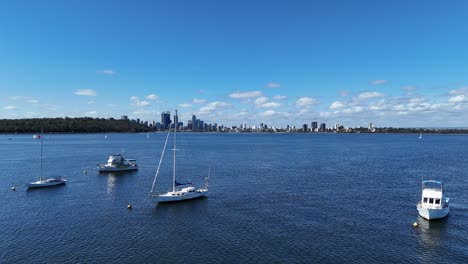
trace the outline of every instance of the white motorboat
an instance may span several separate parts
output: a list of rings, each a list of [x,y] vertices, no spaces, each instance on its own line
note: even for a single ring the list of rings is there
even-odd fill
[[[156,181],[161,165],[164,155],[167,144],[171,130],[170,128],[167,135],[161,156],[150,193],[152,197],[156,197],[158,202],[162,203],[167,202],[173,202],[180,201],[189,200],[205,196],[208,194],[208,186],[209,172],[207,177],[205,179],[205,183],[204,187],[200,188],[196,188],[192,183],[180,183],[176,181],[176,138],[177,126],[174,126],[174,135],[173,140],[174,146],[173,151],[173,169],[172,190],[168,192],[162,194],[158,194],[154,192],[155,185]],[[177,109],[176,114],[177,116]]]
[[[29,182],[26,184],[28,188],[34,188],[47,187],[65,184],[67,180],[63,177],[54,177],[46,179],[43,178],[43,161],[42,163],[43,155],[43,132],[41,132],[41,133],[37,138],[37,139],[41,139],[41,148],[40,153],[41,151],[40,160],[40,173],[36,181]]]
[[[98,164],[99,173],[100,172],[110,172],[123,171],[138,170],[138,167],[135,159],[126,159],[120,154],[113,154],[115,155],[110,155],[106,164]]]
[[[428,220],[440,219],[446,217],[449,212],[449,198],[445,197],[445,195],[442,181],[432,180],[422,180],[422,196],[421,201],[417,204],[417,208],[420,216]]]

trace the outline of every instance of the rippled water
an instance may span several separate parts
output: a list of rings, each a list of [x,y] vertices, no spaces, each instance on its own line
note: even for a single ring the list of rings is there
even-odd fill
[[[406,263],[439,262],[465,263],[468,258],[468,195],[467,191],[468,155],[468,135],[425,135],[421,141],[417,135],[271,134],[213,134],[179,133],[178,174],[181,178],[201,183],[211,166],[210,193],[208,198],[179,203],[157,205],[148,197],[164,139],[165,133],[145,134],[74,135],[46,135],[44,142],[44,175],[66,175],[69,182],[64,186],[28,191],[24,183],[35,178],[39,171],[39,141],[32,139],[32,135],[0,135],[1,158],[0,193],[2,197],[0,219],[0,263],[169,263],[180,262],[203,263],[296,263],[329,262],[337,263],[388,262]],[[447,219],[430,223],[417,217],[416,204],[420,197],[421,176],[444,180],[447,194],[451,200],[451,212]],[[137,159],[140,169],[136,172],[114,174],[97,172],[95,165],[106,161],[108,155],[123,150],[126,157]],[[170,188],[170,163],[167,156],[158,183],[158,190],[164,191]],[[419,228],[411,227],[414,221],[419,221]],[[129,203],[133,204],[133,210],[126,209]],[[9,190],[16,185],[16,191]]]

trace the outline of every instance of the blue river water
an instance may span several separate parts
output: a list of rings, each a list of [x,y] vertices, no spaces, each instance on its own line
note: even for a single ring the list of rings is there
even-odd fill
[[[24,183],[35,179],[40,174],[40,140],[32,140],[32,135],[0,135],[0,198],[0,263],[306,263],[466,263],[468,257],[468,135],[426,135],[420,140],[418,135],[379,134],[256,134],[178,133],[177,171],[178,179],[201,184],[210,169],[209,197],[186,202],[156,205],[149,194],[165,138],[165,133],[125,134],[45,135],[43,147],[43,176],[62,175],[69,181],[63,186],[28,191]],[[446,219],[429,222],[418,217],[416,205],[420,197],[422,179],[443,179],[452,210]],[[127,158],[136,158],[139,168],[138,172],[118,173],[97,173],[96,164],[106,162],[108,154],[121,153]],[[157,191],[170,190],[172,158],[169,150],[157,180]],[[411,224],[415,222],[420,224],[416,229]],[[134,209],[126,209],[131,203]]]

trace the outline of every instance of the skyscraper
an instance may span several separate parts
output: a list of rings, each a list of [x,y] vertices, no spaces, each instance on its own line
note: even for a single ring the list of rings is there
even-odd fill
[[[314,120],[311,124],[311,128],[313,132],[317,131],[318,125],[319,124],[315,121]]]
[[[177,110],[175,110],[174,121],[174,125],[177,126],[178,126],[178,117]]]
[[[171,122],[170,116],[170,112],[168,111],[164,112],[162,112],[161,115],[161,125],[163,129],[165,129],[169,128],[169,126]]]
[[[197,118],[196,120],[196,115],[192,115],[192,130],[195,131],[196,131],[198,127],[197,126],[197,121],[196,123]]]
[[[325,123],[321,123],[320,126],[319,132],[320,131],[321,132],[325,132],[326,130],[326,124]]]

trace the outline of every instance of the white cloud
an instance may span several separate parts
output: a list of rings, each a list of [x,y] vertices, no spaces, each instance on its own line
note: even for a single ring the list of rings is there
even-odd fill
[[[266,87],[269,88],[279,88],[281,86],[280,83],[275,82],[271,82],[267,84]]]
[[[116,72],[113,70],[100,70],[102,71],[98,71],[98,73],[108,75],[114,75]]]
[[[267,110],[267,111],[260,113],[260,116],[266,117],[275,115],[277,113],[273,110]]]
[[[201,99],[193,98],[192,103],[197,104],[201,104],[206,103],[206,99]]]
[[[97,94],[95,90],[89,89],[79,89],[75,91],[75,95],[86,96],[96,96]]]
[[[451,103],[458,103],[463,102],[468,98],[463,94],[458,94],[460,95],[456,95],[449,98],[448,101]]]
[[[8,105],[10,106],[5,106],[4,109],[7,110],[15,110],[18,108],[16,106]]]
[[[98,111],[90,111],[86,113],[86,116],[96,116],[97,112]]]
[[[146,101],[139,101],[135,102],[135,105],[139,107],[145,107],[150,105],[150,103]]]
[[[350,114],[359,113],[363,111],[364,109],[363,107],[359,106],[353,106],[355,107],[348,108],[343,110],[344,113]]]
[[[216,101],[217,102],[212,102],[207,104],[207,106],[212,107],[218,108],[225,107],[229,106],[229,104],[224,102],[220,102]]]
[[[236,99],[245,99],[258,97],[262,96],[262,93],[259,91],[249,91],[247,92],[238,92],[232,93],[228,96],[231,98]]]
[[[402,111],[406,110],[406,107],[404,105],[400,104],[398,105],[396,105],[392,107],[394,111]]]
[[[412,105],[420,104],[425,102],[425,99],[420,97],[414,97],[416,98],[412,98],[409,100],[409,104]]]
[[[466,87],[463,87],[449,91],[449,95],[448,102],[451,103],[459,103],[468,102],[468,88]]]
[[[377,92],[365,92],[360,94],[359,93],[358,99],[365,100],[373,98],[382,97],[384,96],[384,94]]]
[[[449,91],[449,95],[453,95],[466,94],[468,93],[468,88],[466,87],[463,87]]]
[[[145,97],[148,99],[151,100],[157,100],[160,98],[155,94],[151,94]]]
[[[336,101],[332,103],[329,108],[332,109],[336,109],[343,108],[345,105],[342,103],[338,101]]]
[[[29,103],[38,103],[39,101],[35,99],[30,99],[26,101]]]
[[[369,84],[374,85],[380,85],[384,84],[388,82],[387,80],[374,80],[369,82],[371,83]]]
[[[94,104],[96,102],[94,100],[90,100],[89,102],[88,100],[88,105]]]
[[[266,97],[261,97],[257,98],[254,102],[256,105],[260,105],[265,103],[268,102],[268,98]]]
[[[283,100],[287,98],[286,96],[278,95],[276,96],[274,96],[273,99],[278,100]]]
[[[296,106],[299,107],[310,106],[315,105],[319,103],[317,99],[309,97],[302,97],[296,101]]]
[[[188,103],[184,103],[177,105],[181,108],[189,108],[193,106],[192,104]]]
[[[132,96],[128,99],[131,101],[132,101],[133,105],[139,107],[145,107],[151,105],[149,102],[145,101],[140,101],[140,99],[136,96]]]
[[[258,107],[267,108],[276,108],[281,106],[281,104],[276,102],[269,102],[262,104]]]
[[[215,101],[217,102],[212,102],[207,104],[203,107],[198,110],[197,113],[198,114],[209,114],[216,110],[220,108],[229,107],[230,107],[230,104],[223,102]]]

